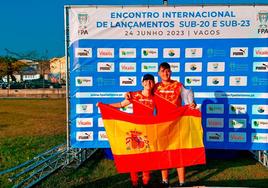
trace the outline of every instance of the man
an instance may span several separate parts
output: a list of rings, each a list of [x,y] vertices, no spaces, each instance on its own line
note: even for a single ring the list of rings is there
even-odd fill
[[[157,111],[157,115],[163,115],[168,114],[173,111],[175,110],[182,105],[182,99],[185,105],[190,105],[190,107],[194,107],[196,106],[193,99],[193,94],[191,90],[186,90],[183,85],[183,84],[177,81],[173,80],[171,80],[171,72],[170,65],[165,62],[160,64],[158,72],[159,77],[161,78],[161,82],[159,82],[155,85],[154,90],[154,98],[156,106]],[[177,168],[177,170],[179,181],[179,186],[183,186],[185,183],[185,169],[186,168],[182,167],[181,168]],[[165,186],[169,186],[168,171],[169,170],[163,170],[161,171],[162,175],[162,185]]]
[[[155,104],[153,98],[153,89],[155,84],[154,77],[153,75],[149,74],[145,74],[143,77],[142,82],[143,90],[134,92],[128,92],[129,96],[130,95],[129,99],[126,99],[118,103],[109,104],[109,105],[114,107],[119,108],[125,107],[132,103],[133,105],[133,114],[140,116],[153,116],[154,114]],[[131,181],[132,183],[132,187],[138,187],[138,173],[136,172],[130,172]],[[147,187],[149,182],[150,177],[150,173],[149,171],[145,171],[141,174],[143,174],[142,178],[143,182],[143,187]],[[135,163],[135,161],[132,162]],[[98,107],[98,102],[97,105]]]

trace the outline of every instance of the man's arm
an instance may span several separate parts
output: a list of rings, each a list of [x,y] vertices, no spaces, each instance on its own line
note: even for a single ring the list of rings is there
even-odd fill
[[[194,94],[192,90],[191,89],[187,90],[182,84],[181,91],[181,97],[185,105],[191,105],[189,106],[195,108],[196,106],[196,104],[194,100]]]

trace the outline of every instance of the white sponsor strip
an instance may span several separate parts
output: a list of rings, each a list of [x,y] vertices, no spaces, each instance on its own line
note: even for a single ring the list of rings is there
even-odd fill
[[[124,96],[125,92],[77,92],[76,94],[76,98],[124,98]]]
[[[252,124],[251,124],[253,129],[268,129],[268,119],[252,119]]]
[[[253,98],[251,99],[260,98],[267,99],[268,97],[268,93],[246,93],[240,92],[242,93],[234,92],[216,92],[218,93],[212,92],[194,92],[195,99],[196,98]]]
[[[268,133],[252,133],[252,142],[255,143],[268,143]]]
[[[93,131],[86,131],[88,132],[83,131],[79,131],[77,132],[76,133],[76,140],[79,141],[93,141]]]
[[[105,131],[99,131],[98,134],[98,140],[103,141],[107,141],[108,139],[108,137]]]

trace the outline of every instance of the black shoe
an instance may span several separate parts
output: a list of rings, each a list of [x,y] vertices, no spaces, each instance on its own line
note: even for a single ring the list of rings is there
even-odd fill
[[[139,186],[137,185],[132,185],[132,188],[139,188]]]
[[[142,184],[142,188],[150,188],[151,187],[150,184]]]
[[[185,187],[189,186],[188,183],[184,182],[185,183],[181,183],[177,182],[178,183],[175,183],[174,187]]]
[[[169,187],[169,182],[163,181],[161,183],[161,187]]]

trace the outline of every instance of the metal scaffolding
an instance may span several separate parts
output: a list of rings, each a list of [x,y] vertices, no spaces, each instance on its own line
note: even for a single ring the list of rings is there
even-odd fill
[[[91,157],[95,153],[97,149],[79,149],[67,148],[65,144],[61,144],[43,153],[38,155],[32,159],[21,164],[15,167],[8,169],[4,171],[0,172],[0,175],[9,174],[9,178],[8,178],[10,182],[14,183],[14,188],[21,187],[31,187],[57,170],[68,166],[76,168],[80,166],[83,162]]]

